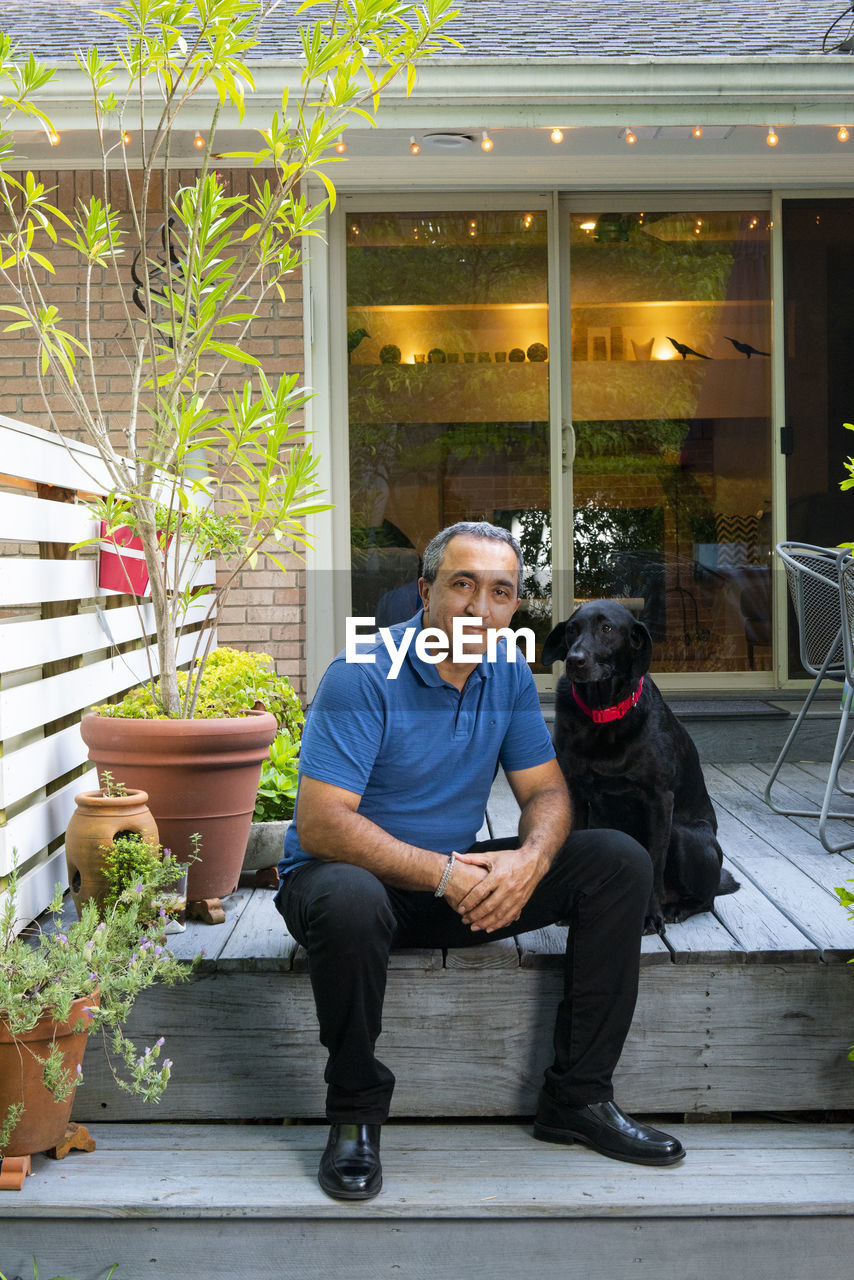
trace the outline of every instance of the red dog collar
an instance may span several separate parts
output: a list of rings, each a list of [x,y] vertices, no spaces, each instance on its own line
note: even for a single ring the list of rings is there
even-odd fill
[[[643,689],[643,678],[641,677],[637,689],[630,697],[615,705],[600,709],[592,709],[585,704],[578,694],[574,685],[571,686],[574,699],[579,708],[597,724],[602,724],[621,719],[638,703]]]

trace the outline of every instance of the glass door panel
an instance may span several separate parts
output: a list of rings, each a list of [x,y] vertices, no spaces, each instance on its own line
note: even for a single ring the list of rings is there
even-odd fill
[[[423,548],[439,529],[459,520],[487,520],[511,528],[521,538],[528,568],[523,603],[513,625],[532,626],[540,642],[551,628],[547,214],[520,210],[354,213],[347,218],[347,308],[352,609],[355,615],[374,617],[381,626],[408,619],[418,608],[417,582]]]
[[[619,597],[647,624],[655,640],[655,670],[696,673],[771,669],[770,577],[771,423],[769,214],[764,209],[751,212],[573,213],[570,219],[571,345],[572,415],[576,444],[573,474],[575,598]]]
[[[812,198],[783,200],[783,262],[785,289],[785,322],[786,454],[787,538],[829,547],[854,540],[854,504],[851,493],[840,491],[839,482],[847,476],[842,461],[854,452],[854,436],[842,424],[854,420],[854,316],[851,301],[854,291],[854,200]],[[789,676],[803,678],[794,616],[789,605]]]

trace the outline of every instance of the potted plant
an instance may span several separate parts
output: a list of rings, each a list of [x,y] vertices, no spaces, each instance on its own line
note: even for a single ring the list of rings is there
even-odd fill
[[[200,837],[201,858],[190,862],[188,897],[191,902],[209,902],[235,891],[242,867],[261,774],[276,731],[299,738],[303,717],[299,700],[288,679],[272,670],[270,655],[221,647],[210,653],[202,672],[177,672],[177,684],[182,694],[192,682],[197,708],[202,714],[192,735],[185,733],[186,722],[168,718],[158,697],[159,687],[140,686],[115,704],[102,706],[82,719],[81,730],[96,763],[134,781],[145,789],[156,817],[160,841],[183,859],[194,847],[194,837]],[[211,748],[223,739],[230,746],[225,760]],[[257,732],[254,723],[273,726]],[[145,750],[150,741],[157,750]],[[229,728],[237,723],[237,735]]]
[[[217,128],[238,124],[255,89],[250,61],[263,23],[276,4],[241,0],[125,0],[115,8],[117,51],[113,58],[96,48],[77,55],[78,69],[88,87],[102,166],[101,188],[73,212],[59,209],[35,175],[16,176],[12,133],[0,127],[0,279],[9,329],[31,333],[39,348],[35,369],[47,420],[58,432],[57,405],[95,448],[109,481],[109,494],[95,509],[119,563],[136,540],[146,563],[156,648],[149,670],[150,694],[182,740],[201,734],[203,756],[233,753],[232,739],[243,737],[261,762],[276,729],[272,718],[250,712],[217,725],[200,713],[199,683],[214,645],[216,615],[244,572],[255,566],[261,553],[280,569],[309,542],[305,521],[327,506],[317,482],[318,464],[299,418],[307,398],[295,375],[267,376],[248,346],[254,320],[272,316],[336,192],[326,170],[349,123],[370,120],[386,87],[401,74],[410,92],[417,62],[450,41],[441,29],[453,14],[449,0],[348,0],[302,30],[303,66],[300,92],[272,116],[253,150],[220,155]],[[0,113],[53,126],[37,103],[54,72],[0,39]],[[65,317],[51,287],[53,246],[59,238],[76,253],[81,266],[81,302]],[[151,739],[161,751],[157,722],[110,722],[110,739],[128,738],[138,753]],[[215,165],[224,158],[252,165],[250,193],[233,195]],[[201,144],[195,178],[177,180],[178,161],[194,131]],[[195,581],[191,566],[214,557],[220,566],[215,586]],[[114,337],[104,336],[100,312],[106,298],[120,313]],[[327,195],[310,204],[302,185],[312,175]],[[121,411],[106,410],[116,400],[115,365],[128,371],[121,381]],[[190,660],[193,674],[181,688],[177,670]],[[130,768],[120,770],[129,785],[142,785]],[[150,791],[153,816],[161,825],[160,803]],[[188,851],[161,831],[180,857]],[[140,634],[150,626],[140,608]],[[210,892],[228,892],[229,878]],[[128,591],[139,580],[127,570]]]
[[[82,1079],[82,1060],[87,1036],[100,1032],[109,1043],[108,1059],[119,1086],[141,1095],[147,1101],[157,1101],[168,1083],[172,1063],[160,1057],[163,1039],[140,1052],[121,1029],[138,995],[156,982],[175,983],[188,977],[189,966],[175,960],[162,941],[169,910],[163,905],[152,908],[162,888],[162,865],[152,861],[136,883],[122,893],[102,921],[94,902],[86,903],[79,919],[66,926],[62,918],[62,892],[59,886],[50,908],[54,927],[37,930],[34,936],[16,934],[17,871],[13,867],[0,920],[0,1156],[25,1156],[57,1146],[66,1132],[75,1089]]]
[[[79,793],[75,798],[75,811],[66,830],[65,850],[69,887],[79,917],[86,902],[93,898],[101,908],[110,892],[104,868],[104,850],[110,847],[115,837],[122,833],[157,842],[159,833],[147,804],[148,796],[144,790],[126,788],[124,784],[115,782],[111,771],[106,769],[101,772],[101,789]]]

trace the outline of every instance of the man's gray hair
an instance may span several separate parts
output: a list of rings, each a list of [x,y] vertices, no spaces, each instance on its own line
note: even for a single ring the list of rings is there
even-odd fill
[[[521,598],[523,590],[524,562],[519,542],[508,529],[483,521],[461,521],[440,531],[429,543],[425,549],[423,556],[422,576],[427,583],[434,583],[448,544],[457,535],[504,542],[514,550],[518,563],[517,594]]]

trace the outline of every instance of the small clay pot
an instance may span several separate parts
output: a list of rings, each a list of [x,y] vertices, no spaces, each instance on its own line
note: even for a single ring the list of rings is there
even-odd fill
[[[117,834],[127,832],[141,835],[156,845],[159,841],[158,827],[147,805],[148,795],[144,790],[129,790],[125,796],[104,796],[101,791],[83,792],[75,797],[76,810],[66,831],[65,848],[70,890],[79,917],[86,902],[93,898],[101,911],[110,888],[102,870],[106,852]]]

